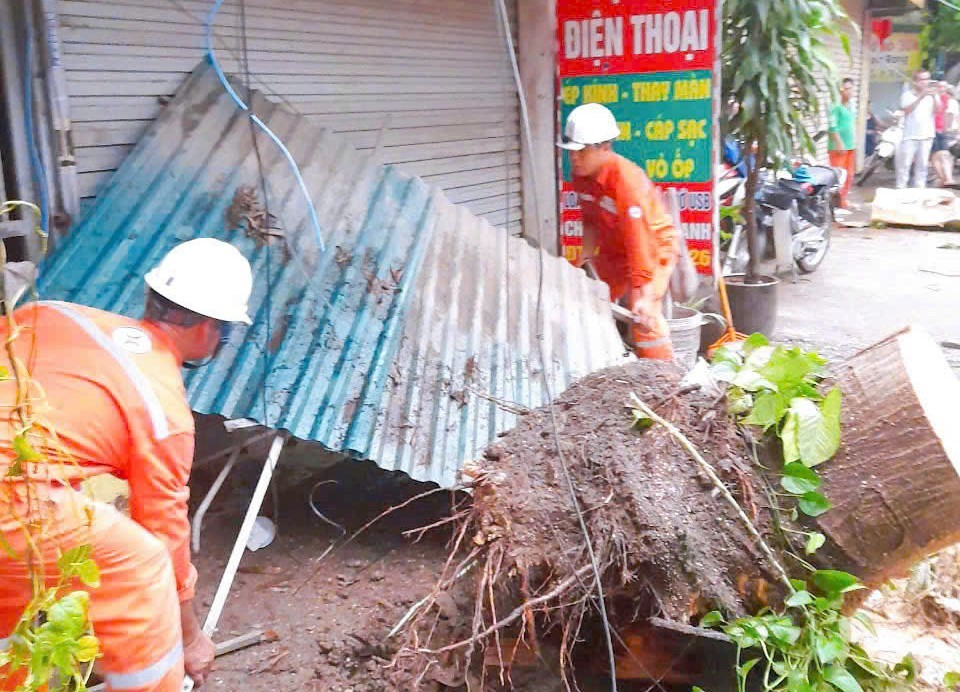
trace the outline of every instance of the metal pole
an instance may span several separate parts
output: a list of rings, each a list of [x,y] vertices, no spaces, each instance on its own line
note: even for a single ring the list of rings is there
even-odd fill
[[[41,0],[47,49],[46,75],[53,129],[57,140],[55,144],[60,194],[64,211],[74,218],[79,212],[79,181],[72,136],[72,128],[70,119],[66,73],[62,60],[60,39],[58,33],[57,0]]]
[[[200,536],[203,519],[210,506],[221,488],[227,477],[234,467],[244,446],[237,446],[232,452],[229,459],[216,478],[194,515],[191,534],[192,546],[193,553],[200,553]]]
[[[204,623],[203,630],[210,637],[215,631],[234,580],[247,543],[267,492],[281,452],[286,440],[285,435],[281,431],[274,439],[257,485],[216,593]],[[188,677],[184,679],[183,692],[191,692],[194,687],[193,680]]]
[[[209,636],[215,631],[237,571],[247,543],[267,492],[280,454],[285,444],[285,435],[279,432],[273,442],[252,498],[212,604],[205,620],[203,630]]]

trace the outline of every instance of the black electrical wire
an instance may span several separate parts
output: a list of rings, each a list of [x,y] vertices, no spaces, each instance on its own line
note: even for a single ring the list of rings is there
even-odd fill
[[[240,0],[240,65],[243,75],[246,100],[251,105],[246,117],[250,128],[251,143],[256,156],[259,186],[263,202],[265,224],[270,224],[273,217],[270,211],[270,202],[262,155],[259,145],[257,128],[252,118],[254,111],[252,87],[252,77],[249,62],[248,33],[247,27],[246,0]],[[273,290],[272,251],[269,235],[264,243],[265,263],[266,294],[264,304],[266,314],[264,343],[262,347],[263,373],[264,384],[261,390],[263,425],[271,428],[269,406],[270,345],[272,339],[272,294]],[[279,527],[279,487],[276,477],[271,476],[271,485],[273,504],[273,520],[275,525]]]
[[[616,662],[611,625],[606,611],[605,596],[602,583],[602,573],[596,557],[591,538],[562,447],[559,435],[559,426],[547,371],[547,360],[542,331],[538,330],[537,340],[540,352],[542,384],[551,420],[552,435],[558,458],[589,556],[594,577],[598,608],[604,628],[604,633],[609,662],[612,692],[617,692]],[[530,153],[534,151],[527,105],[515,53],[512,34],[504,0],[494,0],[499,11],[500,23],[507,46],[519,99],[523,133]],[[542,320],[543,295],[545,267],[544,249],[537,242],[538,264],[538,283],[536,309],[536,322],[539,330]],[[539,212],[539,199],[535,168],[531,163],[530,172],[537,220],[542,218]]]

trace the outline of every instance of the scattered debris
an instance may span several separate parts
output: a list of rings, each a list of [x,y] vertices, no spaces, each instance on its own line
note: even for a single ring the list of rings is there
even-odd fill
[[[253,528],[246,544],[247,549],[254,552],[270,545],[276,537],[277,530],[273,521],[267,517],[259,516],[255,520]]]
[[[256,187],[252,185],[239,185],[236,190],[233,198],[225,213],[227,228],[234,229],[242,227],[248,237],[255,239],[260,246],[265,245],[273,239],[285,240],[285,236],[280,228],[273,225],[277,218],[272,214],[268,214],[259,199]]]
[[[939,189],[898,189],[878,188],[872,207],[871,222],[910,226],[922,228],[927,227],[943,227],[960,222],[960,201],[952,191]]]
[[[275,566],[263,565],[242,565],[238,568],[238,572],[242,574],[263,575],[271,575],[275,576],[283,573],[281,568]]]
[[[282,648],[265,661],[261,666],[251,672],[251,675],[259,675],[268,672],[281,672],[276,668],[284,659],[290,655],[290,651],[286,648]]]
[[[864,611],[869,617],[871,627],[864,627],[859,634],[862,645],[879,660],[894,662],[911,653],[918,659],[919,667],[916,690],[943,690],[942,679],[947,672],[960,670],[960,560],[960,545],[943,551],[929,560],[915,567],[909,578],[897,580],[872,595],[865,603]]]
[[[351,263],[352,257],[351,253],[346,250],[342,247],[338,245],[336,248],[335,261],[340,267],[344,267]]]

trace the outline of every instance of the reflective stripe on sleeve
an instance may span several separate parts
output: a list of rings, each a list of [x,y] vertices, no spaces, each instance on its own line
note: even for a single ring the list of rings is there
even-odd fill
[[[147,667],[137,671],[122,673],[105,673],[105,680],[110,690],[128,690],[146,687],[160,681],[178,661],[183,653],[182,642],[178,642],[176,646],[159,660]]]
[[[652,348],[665,345],[671,343],[671,339],[668,337],[664,337],[655,340],[649,341],[635,342],[634,341],[632,345],[636,348]]]

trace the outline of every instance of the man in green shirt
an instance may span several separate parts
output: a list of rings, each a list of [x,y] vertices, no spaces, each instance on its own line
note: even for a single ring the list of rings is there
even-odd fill
[[[840,208],[848,209],[848,194],[851,182],[855,174],[856,160],[856,133],[855,116],[852,105],[852,99],[855,89],[854,79],[845,78],[842,83],[840,91],[841,101],[830,109],[829,116],[829,133],[830,137],[829,158],[831,166],[845,169],[848,174],[840,192]]]

